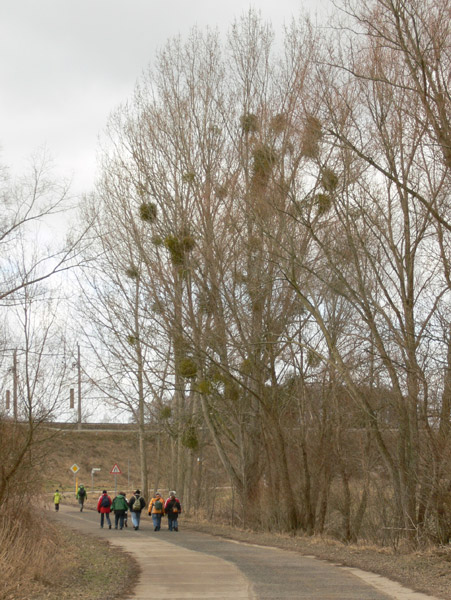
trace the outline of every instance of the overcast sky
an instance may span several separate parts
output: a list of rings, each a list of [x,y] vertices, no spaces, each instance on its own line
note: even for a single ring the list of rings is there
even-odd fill
[[[71,0],[0,0],[0,163],[8,165],[14,175],[23,172],[31,155],[45,146],[53,159],[58,172],[73,179],[72,189],[76,193],[88,191],[94,180],[98,136],[105,126],[110,113],[117,105],[131,96],[136,81],[145,67],[152,62],[156,51],[169,38],[180,33],[184,35],[194,26],[214,26],[225,32],[234,19],[251,6],[261,11],[263,18],[271,20],[276,30],[300,11],[314,10],[328,0],[257,0],[248,4],[239,0]]]

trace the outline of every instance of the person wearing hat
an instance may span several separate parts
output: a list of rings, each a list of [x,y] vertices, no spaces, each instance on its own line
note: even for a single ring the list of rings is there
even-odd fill
[[[131,497],[128,503],[134,528],[134,530],[138,530],[139,528],[141,513],[146,504],[145,499],[141,496],[141,492],[138,488]]]
[[[169,497],[166,501],[164,508],[164,512],[168,517],[168,527],[169,531],[178,531],[178,517],[181,512],[181,505],[179,500],[176,496],[176,492],[171,490]]]
[[[154,527],[154,531],[159,531],[161,528],[161,520],[164,513],[164,506],[163,499],[160,493],[156,492],[151,500],[149,504],[148,510],[148,514],[152,517]]]

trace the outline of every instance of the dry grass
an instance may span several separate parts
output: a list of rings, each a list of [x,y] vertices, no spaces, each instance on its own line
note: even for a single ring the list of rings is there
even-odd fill
[[[118,548],[110,546],[108,542],[89,536],[80,538],[79,534],[61,526],[55,527],[40,510],[32,512],[29,508],[20,508],[20,512],[11,505],[7,511],[2,510],[0,521],[0,596],[1,600],[58,600],[62,599],[73,600],[80,598],[111,600],[125,597],[125,593],[131,591],[136,580],[138,569],[136,561]],[[40,504],[32,503],[36,507]]]
[[[60,550],[64,555],[65,559],[61,569],[56,573],[51,585],[36,591],[28,597],[34,600],[77,600],[81,598],[92,600],[112,600],[122,598],[129,598],[137,579],[139,569],[135,560],[119,548],[110,545],[107,541],[98,539],[90,535],[83,535],[63,527],[60,532],[61,546]]]
[[[2,574],[0,581],[0,598],[17,600],[30,598],[30,590],[44,588],[54,579],[54,574],[61,566],[63,558],[58,550],[59,544],[59,536],[57,531],[53,526],[38,518],[28,507],[29,499],[24,499],[25,506],[20,506],[20,511],[10,501],[10,505],[3,505],[0,515],[0,570]]]
[[[134,431],[126,432],[92,431],[79,432],[75,430],[61,431],[50,444],[48,457],[42,465],[42,477],[45,484],[44,492],[51,493],[57,488],[70,495],[75,489],[75,478],[70,469],[73,464],[77,464],[80,469],[77,474],[78,481],[87,487],[89,497],[91,489],[91,468],[101,468],[94,476],[94,485],[97,490],[105,488],[109,490],[113,489],[115,481],[114,476],[110,472],[114,464],[118,463],[123,474],[117,476],[117,488],[134,489],[141,484],[139,458],[136,454],[137,440]]]

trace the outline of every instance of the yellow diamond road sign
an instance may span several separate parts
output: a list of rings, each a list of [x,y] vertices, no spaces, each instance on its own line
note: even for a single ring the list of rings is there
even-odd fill
[[[79,468],[77,464],[73,464],[70,469],[71,469],[71,470],[74,474],[78,472]]]

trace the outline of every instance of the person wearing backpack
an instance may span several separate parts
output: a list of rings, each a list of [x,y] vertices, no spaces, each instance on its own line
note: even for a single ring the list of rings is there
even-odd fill
[[[125,500],[127,504],[127,510],[124,515],[124,527],[127,528],[128,526],[128,502],[127,497],[125,492],[123,492],[123,495]]]
[[[148,509],[148,513],[152,518],[154,526],[154,531],[159,531],[161,527],[161,520],[164,513],[164,505],[163,500],[160,493],[156,492],[154,496],[151,500]]]
[[[141,513],[146,504],[145,500],[141,495],[140,491],[138,488],[131,497],[128,503],[134,528],[134,530],[138,530],[139,528]]]
[[[55,511],[59,511],[59,505],[61,501],[62,498],[62,494],[60,493],[58,489],[57,488],[54,494],[53,499],[55,507]]]
[[[164,508],[164,512],[168,517],[168,527],[169,531],[178,531],[178,517],[181,512],[181,505],[179,500],[176,496],[176,492],[171,490],[169,498],[166,501]]]
[[[102,494],[99,498],[97,506],[97,510],[101,517],[100,523],[100,527],[103,528],[104,524],[104,519],[105,517],[108,524],[110,530],[111,528],[111,522],[109,514],[111,510],[112,501],[106,490],[103,490]]]
[[[76,499],[77,499],[80,506],[80,512],[84,511],[83,510],[83,506],[86,499],[87,501],[87,493],[85,488],[83,484],[80,484],[77,491],[76,495]]]
[[[115,517],[115,529],[118,529],[118,524],[121,531],[124,526],[124,519],[129,507],[127,501],[123,492],[119,492],[117,496],[113,500],[111,507],[111,510],[114,511]]]

